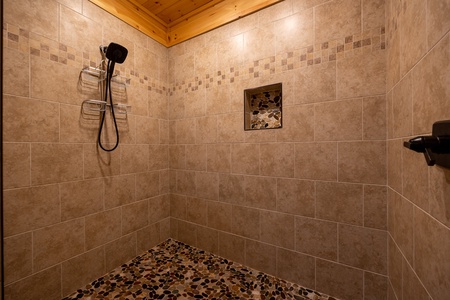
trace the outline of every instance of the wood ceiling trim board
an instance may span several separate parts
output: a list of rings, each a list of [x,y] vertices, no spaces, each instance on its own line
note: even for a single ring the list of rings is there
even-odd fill
[[[149,36],[166,47],[170,47],[247,15],[284,0],[212,0],[175,21],[168,24],[156,15],[152,9],[151,11],[140,4],[145,0],[88,0]],[[170,0],[165,3],[169,3],[176,0]],[[144,3],[154,3],[156,2],[148,1]],[[189,3],[190,0],[183,3]]]
[[[181,18],[175,20],[170,23],[169,22],[167,27],[170,29],[180,23],[186,22],[186,20],[190,19],[201,13],[206,10],[210,9],[220,3],[227,1],[228,0],[213,0],[208,3],[192,11],[188,14],[184,16]]]
[[[145,6],[145,3],[150,1],[148,0],[134,0],[137,2],[141,5]]]
[[[144,12],[144,13],[157,21],[167,28],[168,27],[168,23],[164,21],[164,20],[160,18],[150,10],[149,10],[145,7],[139,4],[139,2],[135,0],[118,0],[116,1],[120,1],[126,5],[127,2],[131,3],[133,7],[132,9],[137,11],[139,12],[140,11]]]
[[[197,14],[193,15],[189,18],[183,18],[183,21],[171,26],[169,25],[169,45],[171,46],[179,43],[223,25],[238,19],[261,9],[277,3],[284,0],[233,0],[231,1],[222,1],[211,7]]]
[[[127,0],[88,0],[91,2],[112,14],[132,26],[164,45],[168,47],[167,25],[161,20],[155,16],[150,15],[139,6],[139,7]]]
[[[205,6],[212,6],[209,4],[215,0],[186,0],[184,1],[178,1],[173,5],[169,8],[163,11],[158,14],[162,19],[166,20],[168,24],[176,20],[185,18],[189,14],[198,9],[203,10]]]
[[[150,10],[156,15],[167,9],[178,2],[181,2],[178,0],[166,0],[162,1],[147,1],[147,3],[143,5],[148,9]]]

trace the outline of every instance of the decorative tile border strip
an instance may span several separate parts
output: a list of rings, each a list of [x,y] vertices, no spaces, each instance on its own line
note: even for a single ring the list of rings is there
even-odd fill
[[[177,90],[181,90],[185,92],[194,91],[203,86],[209,88],[215,85],[231,84],[240,79],[249,79],[262,77],[280,73],[291,70],[308,67],[342,59],[362,53],[369,53],[375,51],[383,50],[386,48],[385,35],[385,27],[380,27],[355,35],[349,36],[335,40],[312,45],[296,50],[290,51],[255,61],[239,66],[233,66],[225,70],[219,70],[212,74],[206,74],[201,77],[198,76],[193,79],[172,84],[170,88],[170,96]]]
[[[225,70],[219,70],[211,74],[206,74],[191,79],[173,83],[167,88],[165,84],[159,80],[152,78],[119,65],[116,69],[117,73],[126,78],[126,83],[131,84],[131,79],[138,84],[146,86],[149,91],[154,91],[162,95],[171,95],[178,90],[186,93],[198,90],[203,87],[208,88],[225,84],[232,84],[238,80],[257,78],[281,73],[286,71],[298,69],[338,60],[361,53],[367,53],[386,49],[385,34],[385,27],[380,27],[359,34],[309,46],[296,50],[286,52],[238,66],[232,66]],[[101,62],[98,53],[82,52],[71,47],[9,24],[3,23],[3,29],[4,43],[6,47],[18,50],[22,52],[48,59],[55,62],[73,66],[88,66],[95,67]]]
[[[18,51],[49,60],[53,62],[76,67],[97,67],[101,60],[99,52],[83,52],[64,44],[10,24],[3,23],[3,30],[4,46]],[[146,86],[149,91],[154,91],[159,94],[164,95],[168,95],[168,90],[165,84],[159,80],[153,78],[149,78],[147,75],[136,72],[121,65],[116,65],[116,74],[120,75],[125,78],[126,84],[131,84],[132,79],[137,84]]]

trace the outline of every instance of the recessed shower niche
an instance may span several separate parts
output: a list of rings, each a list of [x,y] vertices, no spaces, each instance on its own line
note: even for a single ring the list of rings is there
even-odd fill
[[[244,90],[244,129],[247,130],[273,129],[282,128],[282,83],[276,83],[278,84],[273,84],[256,88]]]

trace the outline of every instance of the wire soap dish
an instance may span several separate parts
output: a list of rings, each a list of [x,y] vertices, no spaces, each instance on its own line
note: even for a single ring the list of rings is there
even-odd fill
[[[84,114],[91,115],[101,115],[98,113],[106,111],[107,107],[111,107],[111,104],[101,100],[87,99],[89,100],[84,100],[82,103],[82,111]],[[122,115],[126,115],[131,112],[131,106],[129,105],[117,103],[118,104],[114,104],[113,103],[114,107],[115,114]]]
[[[82,69],[80,73],[79,82],[81,88],[86,91],[90,91],[92,96],[93,91],[99,92],[103,83],[106,79],[106,71],[102,69],[103,60],[98,67],[94,67],[88,66]],[[91,117],[96,115],[100,116],[100,113],[106,111],[107,107],[112,105],[102,100],[87,99],[82,102],[82,113]],[[112,76],[111,85],[111,91],[115,98],[123,101],[127,101],[127,79],[121,76],[116,74]],[[126,118],[126,115],[131,112],[131,106],[126,104],[118,103],[114,103],[114,110],[116,114],[125,116],[121,118]]]

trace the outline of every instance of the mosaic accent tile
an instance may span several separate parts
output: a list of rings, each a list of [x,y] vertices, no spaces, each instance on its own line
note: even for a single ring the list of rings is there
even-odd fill
[[[164,242],[117,268],[108,274],[96,280],[63,299],[64,300],[87,299],[285,299],[308,300],[337,300],[337,299],[280,279],[258,271],[172,239]]]
[[[99,66],[101,60],[100,53],[96,52],[82,52],[62,43],[57,42],[42,36],[10,24],[3,24],[3,37],[5,46],[26,53],[53,61],[53,62],[83,68],[88,66],[93,67]],[[168,89],[165,83],[157,79],[151,78],[144,74],[140,74],[121,65],[116,65],[116,74],[122,76],[127,84],[131,84],[132,80],[138,84],[147,86],[149,91],[154,91],[160,94],[167,95]]]
[[[238,66],[232,66],[224,70],[218,70],[211,74],[203,74],[189,80],[180,82],[172,82],[169,88],[166,83],[128,69],[121,65],[116,67],[117,74],[125,78],[129,84],[133,81],[139,84],[147,86],[148,90],[164,95],[173,95],[174,91],[181,90],[185,93],[196,91],[200,88],[209,88],[220,85],[232,84],[238,80],[243,80],[263,77],[288,71],[342,59],[356,54],[382,50],[386,49],[385,27],[380,27],[356,35],[344,37],[339,39],[308,46],[297,50],[279,54]],[[100,55],[96,53],[83,53],[71,47],[9,24],[3,24],[3,38],[6,46],[33,55],[43,57],[55,62],[75,66],[87,66],[96,67],[100,62]]]
[[[237,66],[232,66],[226,70],[219,70],[212,74],[206,74],[202,77],[181,82],[172,83],[169,94],[173,96],[173,92],[177,90],[184,90],[185,93],[196,90],[201,86],[200,81],[207,89],[215,85],[231,84],[239,80],[243,80],[268,76],[281,73],[287,71],[311,66],[342,59],[353,56],[360,53],[368,53],[385,49],[385,27],[380,27],[356,35],[344,37],[340,39],[330,41],[308,46],[300,49],[279,54],[256,61],[249,62],[245,64]]]

